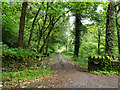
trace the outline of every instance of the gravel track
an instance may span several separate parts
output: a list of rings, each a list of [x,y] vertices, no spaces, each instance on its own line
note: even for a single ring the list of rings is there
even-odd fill
[[[36,84],[34,84],[35,89],[36,88],[118,88],[118,76],[111,75],[107,76],[104,76],[92,74],[88,72],[87,72],[85,68],[81,66],[77,67],[79,66],[73,64],[69,61],[64,59],[60,53],[60,57],[62,62],[61,64],[58,58],[58,54],[56,54],[56,59],[55,63],[52,68],[52,69],[56,71],[55,72],[52,76],[43,80],[44,81]],[[46,84],[43,84],[44,83]]]

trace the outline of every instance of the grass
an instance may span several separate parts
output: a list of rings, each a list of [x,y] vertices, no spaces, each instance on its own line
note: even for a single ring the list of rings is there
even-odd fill
[[[51,69],[51,67],[54,63],[55,65],[55,59],[56,61],[55,54],[56,53],[52,53],[49,57],[46,57],[48,58],[46,59],[50,61],[46,64],[48,64],[47,69]]]
[[[88,59],[87,58],[83,58],[77,57],[79,58],[74,58],[73,55],[68,55],[70,54],[65,55],[67,54],[62,54],[64,57],[66,59],[73,62],[78,65],[82,65],[86,67],[87,69],[88,67]],[[108,75],[119,75],[119,72],[117,71],[109,71],[111,72],[107,71],[102,71],[99,70],[95,71],[91,71],[89,72],[95,74]]]
[[[73,57],[73,62],[77,63],[76,64],[85,66],[87,69],[88,65],[88,59],[86,58],[77,58],[75,61]]]
[[[25,69],[26,70],[15,72],[3,72],[2,75],[2,81],[11,81],[15,79],[24,80],[26,79],[31,80],[37,77],[38,79],[39,77],[40,76],[45,76],[50,74],[54,72],[53,70],[48,70],[44,69],[38,70],[40,69],[35,70],[31,70]]]
[[[7,86],[7,88],[12,86],[14,84],[18,83],[18,81],[25,82],[29,80],[34,80],[36,78],[42,78],[43,76],[47,76],[53,73],[54,71],[55,70],[51,70],[51,67],[55,62],[54,63],[55,59],[55,54],[51,54],[50,56],[46,58],[48,60],[44,60],[43,59],[44,63],[43,65],[47,67],[40,69],[29,70],[31,69],[26,69],[21,71],[13,72],[2,72],[2,76],[3,86],[4,87],[6,88]]]
[[[64,57],[66,59],[73,62],[78,65],[82,65],[86,67],[87,69],[88,65],[88,58],[82,58],[78,57],[78,58],[72,56],[74,55],[70,55],[68,54],[69,55],[63,54],[62,54]]]

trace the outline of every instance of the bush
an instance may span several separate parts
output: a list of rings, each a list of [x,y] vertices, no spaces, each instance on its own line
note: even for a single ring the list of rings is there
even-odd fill
[[[111,57],[107,56],[94,56],[92,55],[88,57],[88,69],[91,70],[104,70],[102,71],[109,70],[112,66],[111,62],[113,59]],[[96,61],[96,65],[95,63]]]
[[[78,57],[73,57],[73,61],[77,61],[78,59]]]
[[[43,60],[44,57],[40,57],[42,56],[36,52],[34,52],[32,51],[19,48],[10,48],[6,45],[3,45],[2,52],[2,58],[3,60],[2,61],[3,71],[12,71],[13,70],[14,71],[19,70],[23,70],[23,68],[29,68],[37,66],[41,66],[40,65],[41,62],[38,60]]]

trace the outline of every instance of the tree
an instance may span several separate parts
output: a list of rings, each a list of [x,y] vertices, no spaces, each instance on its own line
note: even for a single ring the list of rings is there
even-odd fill
[[[81,17],[80,13],[77,13],[80,11],[76,11],[75,18],[76,19],[75,24],[75,45],[74,52],[74,56],[78,57],[79,50],[80,42],[80,32],[82,24],[81,21]]]
[[[28,42],[28,48],[29,48],[32,36],[35,24],[36,19],[41,9],[41,5],[37,12],[34,18],[32,25],[32,27],[30,31],[30,36]],[[44,3],[43,1],[42,4]]]
[[[25,19],[26,11],[28,3],[27,2],[23,2],[22,6],[21,17],[20,18],[19,31],[18,43],[18,47],[21,47],[22,49],[23,45],[23,39],[24,33]]]
[[[39,28],[39,34],[38,39],[39,37],[37,47],[37,52],[39,52],[40,40],[41,42],[42,35],[45,31],[42,30],[45,28],[45,26],[47,19],[47,12],[49,7],[48,6],[48,2],[47,4],[47,8],[45,16],[45,19],[43,21],[43,25],[41,29],[40,28],[40,24],[38,22]],[[47,29],[48,28],[46,28],[46,29]]]
[[[47,42],[49,37],[50,37],[50,35],[54,29],[56,25],[58,22],[59,20],[60,22],[61,17],[65,17],[65,13],[66,13],[70,12],[68,11],[63,10],[65,9],[65,5],[62,3],[53,3],[55,4],[51,3],[49,4],[50,8],[48,15],[49,13],[49,20],[50,18],[49,22],[50,20],[48,27],[47,25],[48,31],[47,36],[45,38],[43,42],[43,44],[40,49],[40,53],[43,51],[44,47]],[[62,11],[60,10],[63,9]],[[44,33],[44,32],[43,31],[43,33]]]
[[[75,20],[76,18],[75,23],[75,35],[74,33],[75,39],[75,43],[74,52],[74,56],[78,57],[79,52],[79,48],[81,43],[79,43],[83,40],[80,38],[82,38],[86,30],[86,29],[83,25],[81,21],[83,19],[87,18],[91,18],[91,19],[95,16],[94,12],[95,12],[94,8],[95,9],[94,7],[97,7],[97,5],[95,6],[93,2],[90,3],[86,2],[82,3],[84,2],[80,2],[78,3],[72,3],[68,6],[74,7],[72,8],[75,8],[70,11],[74,14],[72,15],[75,15]]]
[[[114,6],[113,2],[110,2],[108,5],[107,15],[106,28],[106,49],[105,50],[108,55],[114,59],[114,43],[113,45],[114,41],[114,32],[113,28],[114,22],[113,15],[114,17]]]

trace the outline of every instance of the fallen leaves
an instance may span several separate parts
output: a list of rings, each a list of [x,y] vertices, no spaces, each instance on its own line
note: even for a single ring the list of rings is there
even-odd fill
[[[44,79],[50,77],[48,76],[44,77],[46,76],[42,77],[41,76],[38,78],[36,77],[32,80],[25,79],[23,80],[13,79],[15,80],[9,81],[9,80],[3,83],[3,88],[26,88],[29,84],[42,81]],[[2,87],[1,85],[0,87]]]

